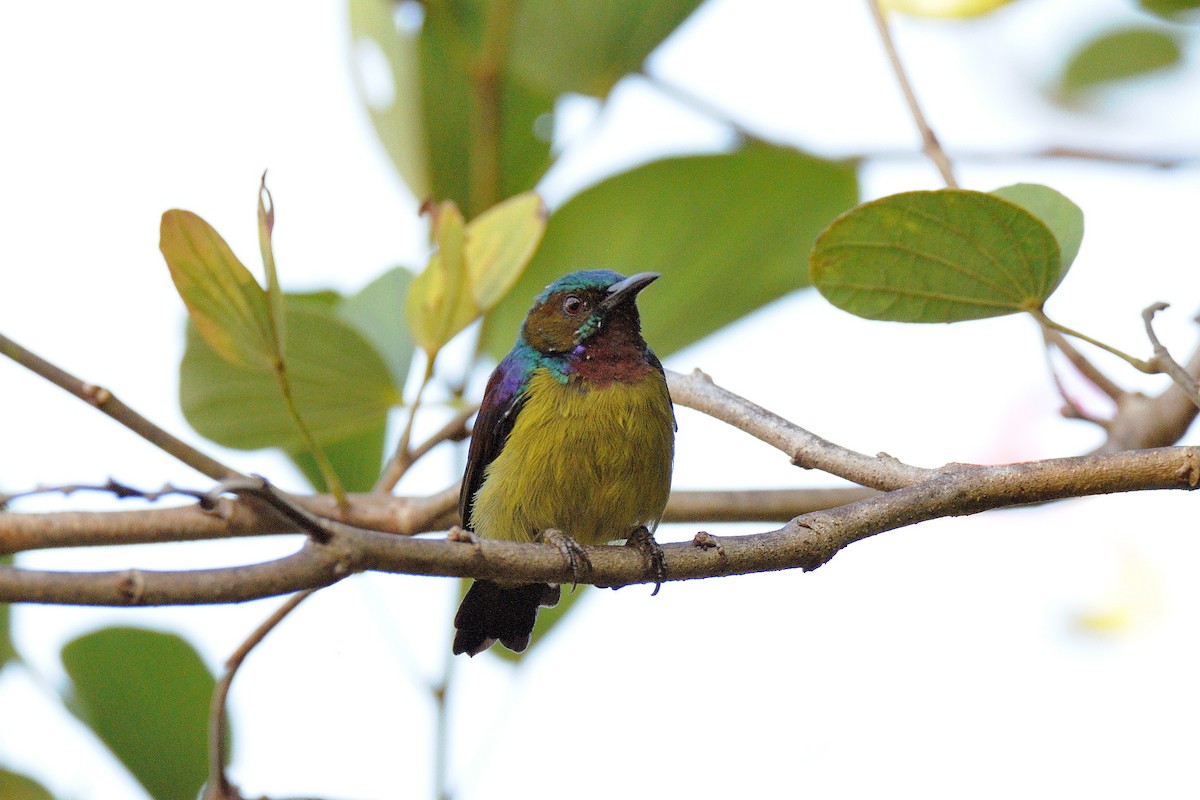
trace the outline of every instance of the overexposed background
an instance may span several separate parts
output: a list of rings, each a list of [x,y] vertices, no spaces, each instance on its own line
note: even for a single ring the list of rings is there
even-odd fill
[[[1093,499],[926,524],[857,543],[820,570],[671,584],[650,600],[648,588],[595,593],[519,671],[491,656],[459,661],[452,710],[451,780],[462,798],[639,795],[868,797],[1195,796],[1200,657],[1200,553],[1193,496],[1167,492]],[[388,161],[353,90],[354,55],[343,2],[216,2],[200,5],[154,2],[3,4],[0,19],[0,331],[83,378],[105,386],[154,421],[239,467],[299,489],[297,473],[277,454],[223,452],[190,433],[175,398],[184,313],[157,248],[160,213],[175,206],[201,213],[254,269],[257,179],[265,167],[278,208],[274,249],[286,289],[356,289],[392,264],[423,265],[427,246],[415,204]],[[1195,224],[1200,198],[1196,165],[1171,170],[1014,157],[1050,145],[1193,156],[1200,136],[1200,74],[1193,51],[1181,73],[1108,94],[1108,102],[1068,112],[1045,95],[1067,51],[1098,28],[1135,15],[1123,0],[1024,0],[980,22],[949,24],[897,19],[896,38],[933,125],[957,163],[962,185],[985,190],[1020,181],[1048,183],[1083,207],[1088,230],[1077,262],[1049,309],[1056,319],[1137,353],[1149,353],[1138,313],[1157,299],[1174,303],[1157,328],[1178,355],[1194,348],[1200,280]],[[811,291],[785,299],[666,362],[674,370],[704,369],[723,385],[843,445],[933,467],[949,461],[1000,462],[1081,453],[1100,441],[1096,429],[1062,419],[1033,322],[1015,316],[950,328],[865,322],[834,309]],[[235,754],[231,775],[247,795],[382,798],[431,794],[433,711],[427,688],[446,662],[456,584],[447,580],[366,574],[312,597],[247,661],[232,690]],[[862,167],[864,198],[940,185],[919,144],[862,3],[712,0],[651,59],[652,72],[708,100],[760,134],[830,156],[889,154]],[[184,633],[214,670],[280,600],[234,606],[132,610],[18,607],[14,635],[36,672],[11,667],[0,674],[0,762],[34,774],[62,798],[145,797],[83,726],[64,714],[47,689],[64,679],[56,651],[67,638],[108,623],[140,624]],[[5,360],[0,363],[0,489],[116,479],[139,486],[206,485],[203,479],[70,396]],[[729,147],[729,131],[637,79],[624,81],[600,116],[589,100],[565,101],[558,134],[580,148],[541,187],[553,205],[599,177],[659,155]],[[833,485],[831,477],[797,471],[781,454],[685,409],[679,412],[677,488]],[[74,569],[197,567],[269,558],[296,546],[280,539],[24,554],[22,565]],[[455,454],[444,452],[401,486],[411,492],[440,490],[454,478]],[[105,497],[23,500],[16,510],[115,506]],[[1166,383],[1100,359],[1123,383],[1158,392]],[[696,528],[664,525],[659,540],[688,540]],[[1081,623],[1098,615],[1124,621],[1103,632]],[[768,525],[710,526],[722,534],[768,530]]]

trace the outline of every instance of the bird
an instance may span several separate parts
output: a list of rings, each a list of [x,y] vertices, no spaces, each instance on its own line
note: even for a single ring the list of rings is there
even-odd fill
[[[646,271],[626,277],[609,269],[573,271],[550,284],[534,301],[511,350],[490,375],[474,426],[458,505],[464,527],[473,538],[526,542],[547,540],[558,545],[573,572],[577,555],[587,562],[582,547],[622,540],[641,549],[660,581],[663,575],[661,550],[652,538],[670,494],[676,421],[663,367],[642,336],[636,296],[661,275]],[[558,603],[560,586],[476,580],[463,598],[454,621],[453,653],[474,656],[498,641],[516,653],[528,647],[539,607]]]

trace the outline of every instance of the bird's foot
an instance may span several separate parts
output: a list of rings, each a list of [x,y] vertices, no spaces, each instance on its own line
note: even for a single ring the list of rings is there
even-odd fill
[[[572,578],[573,589],[577,587],[582,567],[585,572],[591,572],[592,564],[584,548],[570,536],[556,529],[547,529],[538,534],[538,541],[555,546],[559,551]]]
[[[665,557],[662,549],[648,529],[644,526],[639,528],[628,537],[625,546],[635,548],[641,553],[647,570],[655,581],[655,587],[651,596],[657,595],[666,576]]]
[[[448,532],[446,537],[447,541],[475,544],[479,543],[478,537],[473,533],[455,524]]]

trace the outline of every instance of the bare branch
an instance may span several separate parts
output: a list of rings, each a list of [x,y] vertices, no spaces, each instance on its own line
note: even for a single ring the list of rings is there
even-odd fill
[[[932,477],[937,471],[907,465],[889,456],[871,457],[834,444],[747,400],[714,384],[703,372],[696,370],[688,375],[667,371],[667,379],[672,399],[676,403],[702,412],[727,423],[782,451],[790,457],[793,463],[804,468],[819,469],[861,485],[882,490],[890,490]]]
[[[201,452],[157,426],[126,405],[105,388],[84,382],[0,334],[0,352],[37,374],[88,403],[156,446],[201,473],[215,480],[242,476],[238,472]]]
[[[1153,348],[1153,355],[1149,362],[1156,370],[1167,374],[1198,408],[1200,408],[1200,394],[1197,390],[1197,381],[1170,354],[1166,347],[1160,342],[1153,328],[1153,318],[1158,312],[1170,307],[1167,303],[1159,302],[1147,307],[1142,313],[1145,329]]]

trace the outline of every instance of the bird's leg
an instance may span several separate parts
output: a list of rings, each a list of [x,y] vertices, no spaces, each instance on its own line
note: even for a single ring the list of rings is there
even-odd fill
[[[580,574],[580,565],[587,572],[592,571],[592,564],[584,548],[570,536],[557,529],[550,528],[539,532],[536,537],[536,541],[553,545],[558,549],[572,577],[573,589],[577,587]]]
[[[647,528],[643,526],[637,529],[628,537],[625,546],[637,549],[642,555],[648,572],[650,572],[655,582],[655,587],[651,596],[656,595],[666,577],[665,558],[661,547]]]

